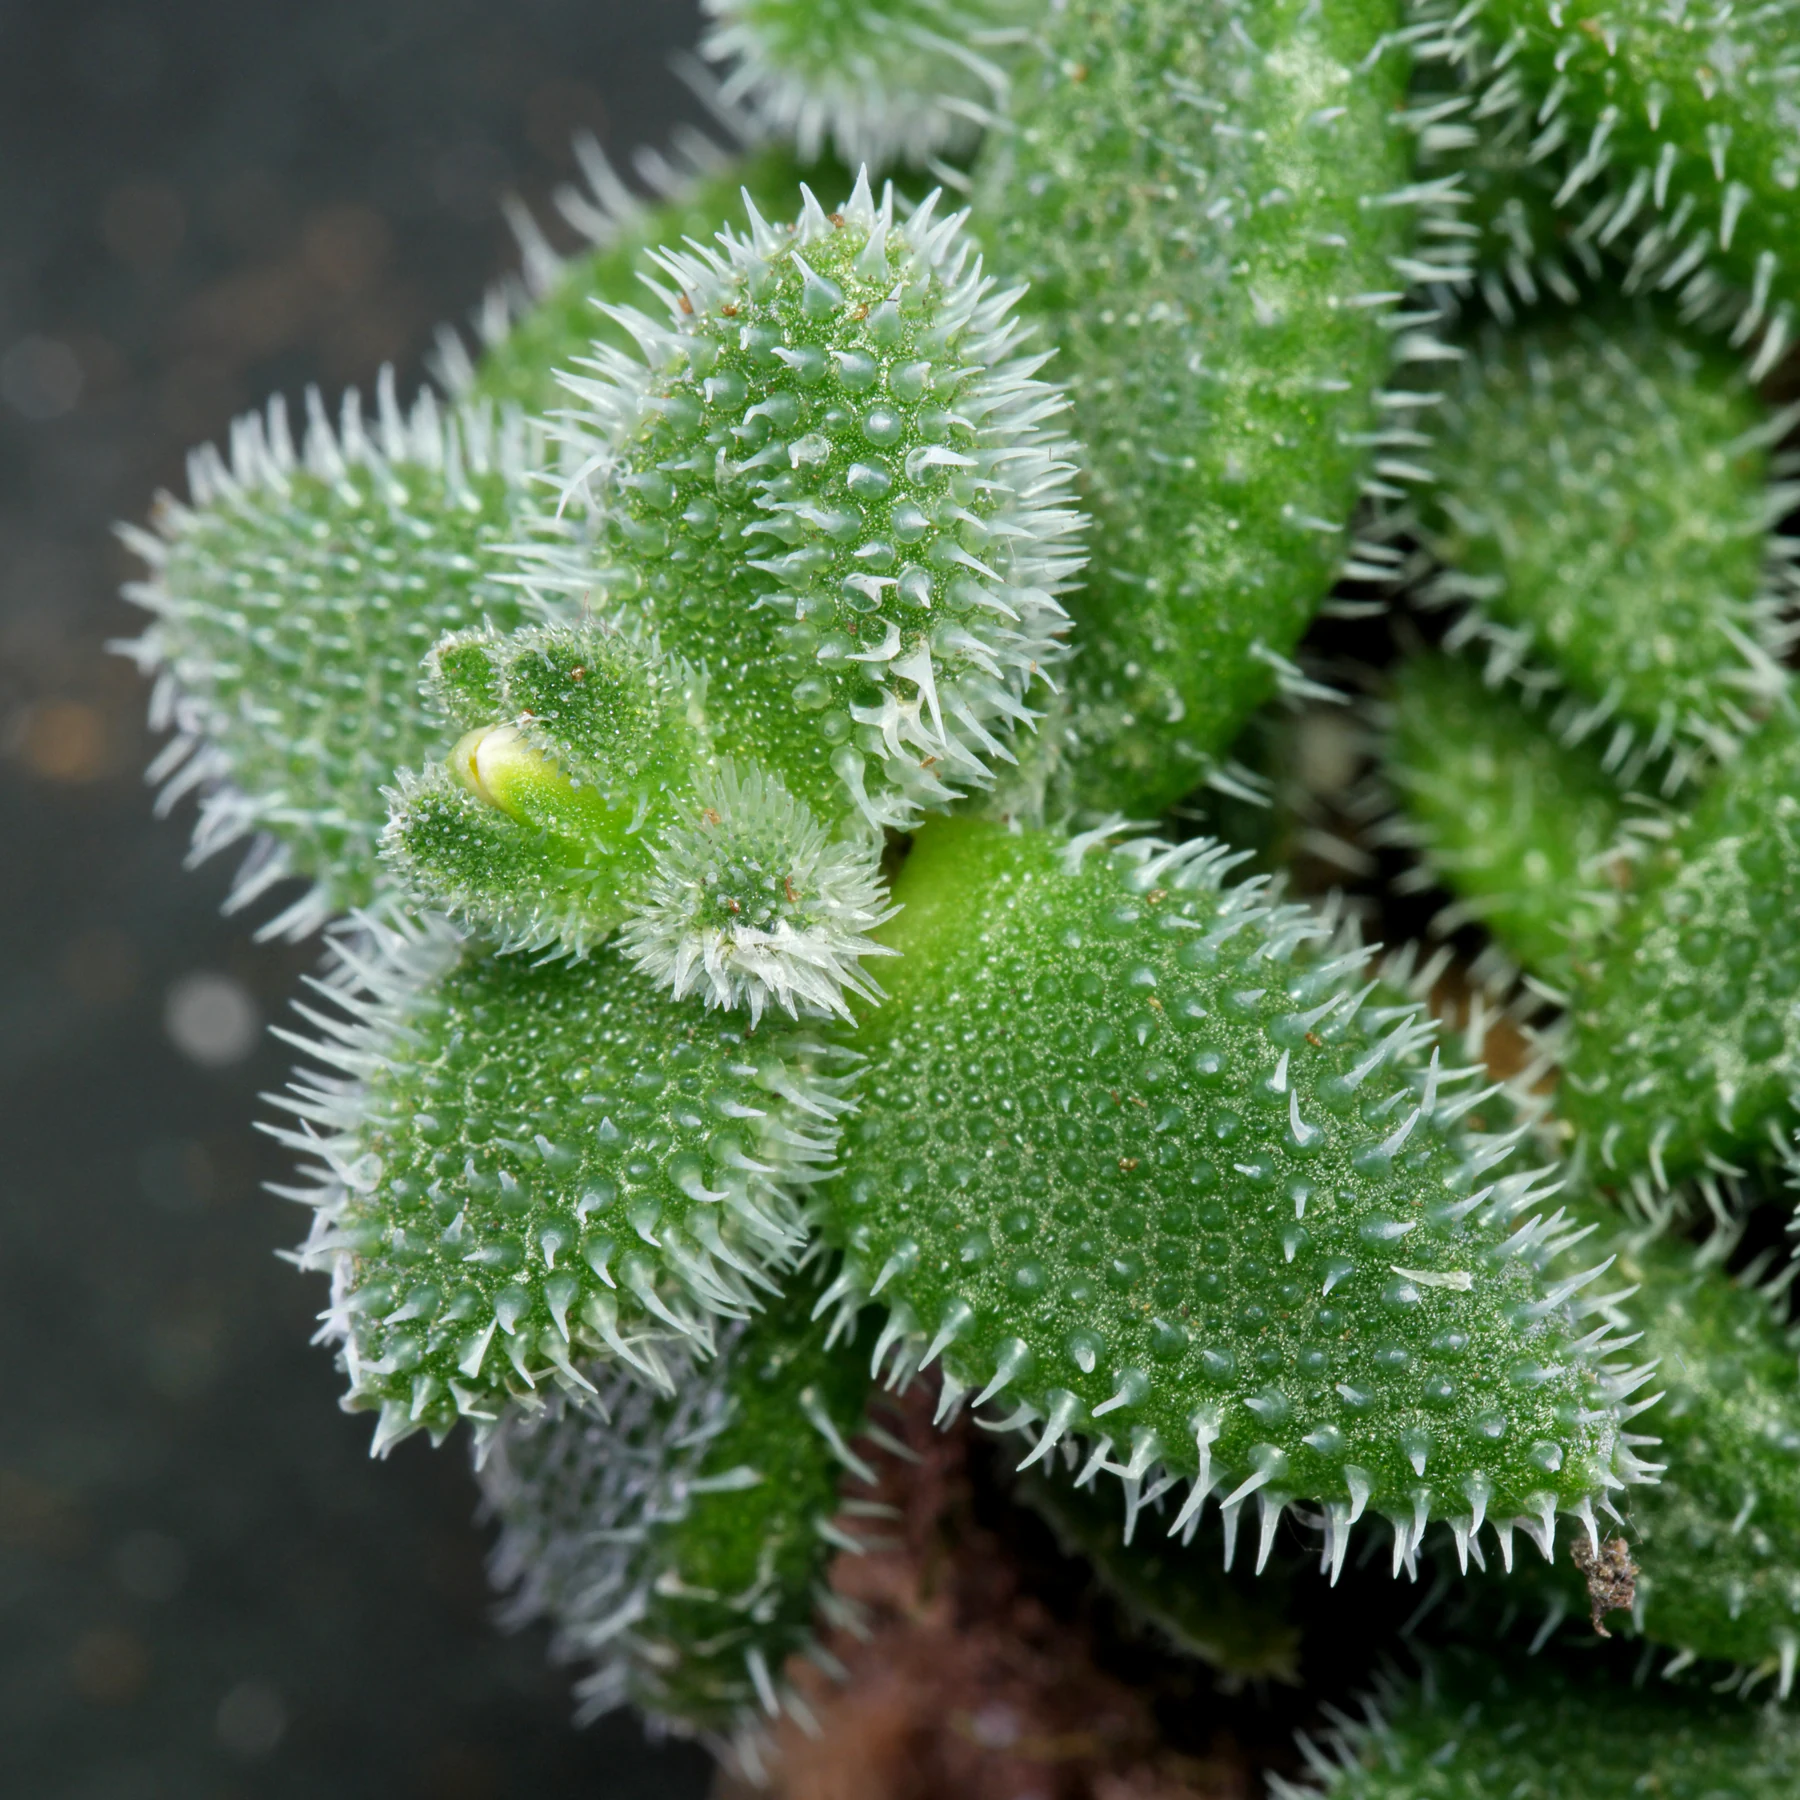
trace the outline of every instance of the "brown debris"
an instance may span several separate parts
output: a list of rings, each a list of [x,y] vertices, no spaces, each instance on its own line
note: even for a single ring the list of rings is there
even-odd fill
[[[883,1547],[837,1559],[830,1576],[835,1591],[863,1608],[869,1638],[834,1630],[825,1641],[850,1672],[841,1684],[796,1658],[786,1671],[818,1718],[816,1738],[786,1719],[775,1731],[772,1800],[1249,1800],[1255,1788],[1248,1758],[1227,1739],[1203,1757],[1178,1754],[1164,1745],[1149,1698],[1098,1667],[1087,1627],[1059,1619],[1027,1589],[1025,1573],[1001,1536],[976,1520],[968,1468],[969,1426],[944,1434],[930,1425],[931,1399],[921,1386],[879,1420],[917,1458],[913,1462],[864,1441],[857,1447],[879,1471],[878,1499],[900,1515],[881,1526]],[[755,1791],[722,1776],[718,1800],[748,1800]],[[872,1521],[848,1515],[841,1523],[866,1539]]]
[[[1619,1536],[1607,1540],[1596,1554],[1587,1538],[1577,1535],[1571,1552],[1574,1563],[1584,1576],[1587,1584],[1594,1630],[1601,1637],[1611,1637],[1602,1620],[1607,1613],[1618,1610],[1629,1611],[1635,1603],[1637,1567],[1631,1558],[1626,1540]]]

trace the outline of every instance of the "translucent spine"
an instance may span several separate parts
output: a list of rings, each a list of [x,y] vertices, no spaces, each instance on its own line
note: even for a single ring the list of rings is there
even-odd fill
[[[265,935],[303,936],[336,912],[371,899],[380,875],[376,848],[386,811],[380,792],[399,767],[424,757],[442,727],[421,696],[422,658],[442,632],[488,620],[506,628],[529,614],[495,549],[526,535],[534,512],[526,486],[542,445],[517,416],[479,405],[445,410],[427,392],[404,414],[384,372],[371,419],[352,389],[334,424],[313,392],[299,448],[280,399],[235,424],[227,455],[208,445],[189,458],[189,501],[160,498],[149,532],[127,527],[122,535],[152,572],[126,594],[154,616],[148,631],[123,648],[154,681],[151,724],[174,733],[149,770],[165,810],[191,792],[201,797],[192,858],[198,861],[245,837],[257,839],[227,906],[244,907],[288,875],[309,878],[310,890],[263,929]]]
[[[1444,239],[1413,241],[1418,206],[1433,195],[1408,183],[1408,141],[1392,121],[1407,79],[1405,54],[1386,39],[1397,10],[1379,0],[1195,7],[1170,0],[1128,7],[1078,0],[1047,18],[1041,54],[1015,78],[1007,126],[992,133],[977,169],[974,216],[999,268],[1032,282],[1027,302],[1056,346],[1088,457],[1083,498],[1095,521],[1089,581],[1072,602],[1079,640],[1067,717],[1036,748],[1053,766],[1032,771],[1060,804],[1153,815],[1205,778],[1251,711],[1296,674],[1287,658],[1351,548],[1351,517],[1365,482],[1400,495],[1416,475],[1408,403],[1382,386],[1393,366],[1442,355],[1421,316],[1394,310],[1411,283],[1456,263]]]
[[[1073,1435],[1133,1494],[1154,1483],[1186,1482],[1176,1532],[1216,1497],[1230,1555],[1248,1502],[1261,1565],[1289,1501],[1322,1506],[1333,1569],[1365,1510],[1393,1523],[1396,1568],[1409,1566],[1430,1519],[1523,1528],[1549,1552],[1559,1512],[1582,1520],[1643,1468],[1619,1434],[1620,1407],[1648,1373],[1618,1361],[1584,1318],[1585,1282],[1542,1285],[1534,1263],[1567,1222],[1535,1200],[1541,1175],[1501,1170],[1518,1139],[1467,1134],[1460,1122],[1480,1096],[1443,1070],[1416,1005],[1388,1005],[1363,978],[1364,953],[1321,954],[1330,928],[1304,909],[1270,905],[1259,881],[1224,886],[1233,859],[1215,844],[1127,845],[1111,855],[965,822],[922,831],[897,889],[892,999],[858,1035],[870,1060],[843,1146],[844,1170],[821,1191],[821,1230],[846,1253],[834,1298],[878,1300],[891,1310],[876,1357],[894,1379],[941,1365],[947,1401],[971,1394],[1035,1437],[1029,1465]]]
[[[369,919],[365,935],[339,944],[337,973],[321,986],[331,1010],[302,1009],[319,1036],[298,1042],[327,1072],[301,1074],[284,1103],[300,1125],[274,1134],[311,1159],[311,1186],[285,1191],[314,1208],[314,1226],[297,1260],[333,1277],[321,1338],[340,1345],[352,1410],[377,1410],[376,1453],[420,1429],[440,1440],[464,1417],[485,1437],[510,1401],[529,1406],[558,1393],[591,1405],[595,1388],[583,1364],[614,1357],[657,1386],[670,1382],[663,1346],[709,1355],[720,1321],[755,1312],[805,1245],[803,1194],[828,1169],[845,1103],[844,1057],[803,1039],[749,1041],[737,1023],[711,1020],[696,1001],[679,1006],[611,954],[551,965],[469,951],[446,926],[391,926]]]

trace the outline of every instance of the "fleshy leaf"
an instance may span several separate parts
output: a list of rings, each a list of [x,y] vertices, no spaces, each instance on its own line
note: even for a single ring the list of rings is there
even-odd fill
[[[1271,1777],[1274,1800],[1534,1800],[1635,1800],[1651,1794],[1682,1800],[1786,1800],[1800,1778],[1800,1728],[1791,1714],[1698,1690],[1628,1684],[1586,1663],[1570,1670],[1545,1658],[1492,1662],[1458,1650],[1433,1659],[1423,1686],[1390,1687],[1362,1707],[1363,1720],[1336,1713],[1337,1727],[1325,1744],[1303,1743],[1315,1787]]]
[[[677,662],[658,657],[595,624],[454,635],[435,648],[429,663],[429,690],[447,716],[467,728],[447,760],[398,781],[382,849],[391,866],[421,900],[497,937],[503,948],[585,955],[627,917],[634,893],[655,865],[654,828],[691,810],[693,785],[708,756],[700,711],[701,682]]]
[[[1741,1226],[1719,1228],[1698,1248],[1664,1227],[1626,1219],[1597,1199],[1577,1199],[1576,1214],[1599,1227],[1577,1254],[1614,1256],[1606,1285],[1617,1293],[1636,1286],[1628,1302],[1612,1302],[1607,1315],[1623,1326],[1628,1315],[1644,1332],[1633,1353],[1658,1363],[1654,1386],[1662,1396],[1635,1428],[1659,1440],[1649,1454],[1664,1470],[1658,1483],[1637,1487],[1622,1506],[1624,1541],[1636,1572],[1629,1612],[1598,1615],[1598,1622],[1615,1634],[1638,1635],[1690,1658],[1719,1660],[1774,1675],[1779,1699],[1789,1698],[1800,1661],[1800,1382],[1796,1381],[1797,1333],[1784,1317],[1789,1274],[1767,1283],[1760,1268],[1735,1278],[1725,1270],[1741,1236]],[[1559,1564],[1559,1601],[1585,1632],[1591,1600],[1581,1571],[1565,1553]]]
[[[530,614],[497,549],[527,535],[528,477],[542,446],[518,418],[478,405],[445,412],[427,392],[404,417],[384,373],[376,418],[366,419],[353,389],[334,427],[312,394],[304,445],[296,452],[281,399],[234,425],[228,457],[207,446],[189,458],[189,502],[161,497],[149,532],[128,531],[127,543],[152,566],[152,578],[126,590],[155,620],[127,652],[156,680],[151,721],[176,733],[151,768],[165,810],[190,791],[202,796],[193,849],[196,861],[244,837],[261,834],[227,904],[242,907],[288,874],[310,878],[312,889],[263,931],[302,937],[335,912],[371,899],[381,873],[376,848],[386,814],[383,787],[438,746],[443,727],[420,695],[422,658],[444,631],[491,622],[506,629]]]
[[[1032,283],[1024,305],[1043,322],[1074,401],[1095,550],[1087,585],[1069,601],[1081,650],[1071,667],[1069,714],[1026,757],[1058,804],[1154,815],[1203,780],[1254,708],[1300,674],[1286,660],[1351,548],[1350,519],[1365,479],[1395,494],[1413,474],[1404,398],[1381,391],[1392,364],[1442,353],[1422,328],[1398,332],[1390,310],[1433,259],[1406,260],[1418,203],[1431,195],[1407,187],[1408,138],[1395,123],[1408,68],[1388,0],[1244,0],[1196,8],[1186,0],[1075,0],[1046,12],[1043,53],[1015,78],[1007,129],[990,137],[976,171],[976,221],[999,269]],[[1031,812],[1031,782],[1007,784],[1016,810]]]
[[[331,1272],[334,1292],[323,1335],[341,1344],[352,1409],[379,1409],[378,1452],[421,1428],[440,1439],[464,1416],[486,1433],[509,1400],[594,1394],[581,1365],[595,1355],[614,1355],[656,1384],[670,1380],[658,1346],[671,1341],[708,1354],[721,1319],[748,1315],[804,1245],[801,1194],[827,1167],[844,1107],[842,1077],[815,1073],[844,1059],[803,1040],[751,1039],[736,1021],[710,1018],[698,1003],[676,1004],[612,954],[548,965],[466,949],[449,930],[370,924],[367,944],[342,943],[338,975],[322,987],[349,1022],[307,1009],[320,1038],[298,1043],[337,1075],[304,1073],[286,1103],[303,1128],[276,1134],[313,1158],[314,1187],[296,1193],[317,1211],[300,1263]]]
[[[1386,722],[1383,771],[1400,796],[1401,812],[1382,827],[1382,835],[1419,853],[1423,878],[1436,877],[1457,899],[1433,924],[1444,935],[1474,918],[1491,930],[1504,957],[1558,988],[1618,914],[1642,844],[1628,835],[1626,800],[1591,742],[1560,742],[1548,702],[1531,709],[1516,689],[1487,681],[1462,659],[1431,653],[1409,657],[1396,671]]]
[[[1128,844],[1110,855],[962,821],[921,831],[896,890],[894,996],[857,1038],[870,1060],[843,1146],[844,1170],[820,1191],[822,1228],[846,1254],[836,1293],[892,1309],[876,1358],[900,1373],[942,1360],[948,1404],[975,1389],[1039,1431],[1033,1462],[1073,1432],[1129,1487],[1167,1476],[1191,1482],[1175,1531],[1216,1491],[1232,1548],[1241,1507],[1257,1498],[1261,1563],[1289,1501],[1322,1503],[1333,1569],[1365,1509],[1393,1522],[1395,1567],[1410,1563],[1430,1519],[1495,1524],[1508,1557],[1517,1523],[1549,1554],[1559,1511],[1582,1519],[1638,1468],[1618,1432],[1620,1399],[1646,1376],[1606,1361],[1605,1331],[1584,1340],[1582,1282],[1545,1287],[1535,1268],[1565,1223],[1532,1203],[1539,1174],[1497,1172],[1516,1140],[1466,1134],[1458,1121],[1482,1096],[1451,1097],[1417,1006],[1370,1006],[1362,951],[1329,960],[1311,952],[1329,933],[1305,908],[1269,905],[1259,881],[1223,886],[1232,859],[1215,844]]]
[[[1786,1117],[1800,1070],[1800,725],[1784,715],[1768,722],[1702,793],[1691,815],[1643,869],[1634,903],[1574,984],[1560,1108],[1585,1139],[1597,1179],[1667,1183],[1768,1140],[1766,1128]]]
[[[621,623],[710,671],[709,705],[718,753],[762,768],[829,825],[846,814],[897,826],[989,780],[1041,674],[1060,657],[1066,619],[1056,597],[1080,567],[1060,395],[1041,380],[1012,307],[1018,296],[983,276],[958,216],[939,217],[932,199],[903,221],[861,181],[841,212],[827,214],[809,194],[797,225],[772,227],[753,212],[748,237],[721,232],[715,248],[660,252],[657,274],[671,286],[667,322],[622,313],[643,348],[641,360],[600,348],[592,377],[569,376],[570,500],[594,507],[603,561],[590,568],[544,565],[532,579],[607,598]]]
[[[1568,735],[1596,735],[1610,767],[1676,752],[1671,787],[1699,756],[1726,757],[1788,688],[1780,659],[1790,641],[1794,583],[1789,542],[1769,532],[1792,496],[1768,487],[1769,451],[1785,422],[1768,419],[1730,352],[1687,339],[1649,312],[1619,317],[1590,312],[1555,318],[1508,334],[1486,333],[1449,382],[1431,460],[1440,473],[1435,551],[1449,567],[1434,587],[1438,597],[1470,602],[1448,641],[1473,641],[1485,651],[1490,679],[1518,678],[1534,686],[1564,680],[1584,704],[1565,709]]]

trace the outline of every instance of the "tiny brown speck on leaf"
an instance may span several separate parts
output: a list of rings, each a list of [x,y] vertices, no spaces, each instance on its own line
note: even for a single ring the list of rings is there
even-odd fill
[[[1601,1637],[1611,1637],[1603,1622],[1605,1614],[1618,1610],[1630,1610],[1635,1602],[1637,1567],[1631,1559],[1627,1542],[1621,1537],[1611,1538],[1602,1544],[1597,1554],[1585,1537],[1577,1537],[1571,1551],[1573,1562],[1586,1578],[1594,1630]]]

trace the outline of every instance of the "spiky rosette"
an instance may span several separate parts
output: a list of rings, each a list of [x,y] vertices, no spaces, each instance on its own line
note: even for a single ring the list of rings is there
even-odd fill
[[[1770,1143],[1770,1131],[1789,1118],[1800,1071],[1800,721],[1785,715],[1767,722],[1699,796],[1689,817],[1642,866],[1634,899],[1613,932],[1576,973],[1565,1037],[1560,1109],[1581,1134],[1596,1177],[1658,1188],[1710,1166],[1734,1173],[1731,1159]]]
[[[706,11],[716,22],[702,46],[707,57],[728,65],[723,91],[729,100],[746,102],[771,131],[794,139],[808,161],[830,143],[852,166],[865,160],[878,168],[900,157],[916,163],[967,144],[1005,98],[1007,55],[1044,11],[1043,0],[706,0]]]
[[[1542,1660],[1493,1661],[1455,1650],[1431,1659],[1421,1686],[1391,1684],[1364,1703],[1360,1720],[1332,1710],[1337,1727],[1323,1742],[1301,1741],[1315,1786],[1269,1777],[1274,1800],[1561,1800],[1638,1800],[1647,1794],[1701,1800],[1785,1800],[1800,1779],[1800,1727],[1791,1714],[1694,1689],[1647,1688],[1610,1677],[1589,1659],[1580,1672]]]
[[[1026,353],[1011,291],[983,276],[958,216],[940,219],[930,198],[902,224],[887,193],[877,208],[863,178],[841,212],[826,214],[809,193],[795,226],[769,227],[752,208],[748,237],[722,232],[717,248],[661,253],[657,265],[672,285],[667,323],[621,314],[642,343],[643,361],[600,348],[587,375],[567,382],[577,405],[568,427],[580,471],[570,495],[592,502],[610,565],[541,578],[613,597],[622,619],[708,669],[718,751],[763,768],[827,820],[855,807],[873,825],[901,825],[990,779],[1010,727],[1032,719],[1025,699],[1060,652],[1066,621],[1056,597],[1079,567],[1061,397],[1034,376],[1045,357]]]
[[[442,727],[419,693],[422,657],[444,631],[490,620],[504,629],[530,611],[494,551],[524,534],[528,477],[542,450],[538,436],[517,417],[479,404],[446,411],[427,392],[403,415],[385,370],[371,421],[352,389],[334,427],[310,391],[306,434],[297,451],[281,398],[234,425],[228,457],[207,445],[189,458],[189,502],[161,496],[148,530],[122,534],[153,572],[125,592],[155,616],[146,633],[124,648],[154,680],[151,724],[175,733],[149,770],[165,811],[190,791],[200,793],[193,861],[251,835],[259,841],[235,882],[227,908],[243,907],[290,874],[311,879],[310,891],[263,928],[266,935],[303,936],[335,912],[371,899],[380,873],[376,847],[387,809],[380,793],[399,767],[424,759]]]
[[[366,939],[341,943],[336,974],[318,985],[345,1020],[303,1007],[319,1038],[293,1040],[334,1074],[303,1072],[283,1102],[302,1128],[275,1134],[311,1158],[312,1186],[291,1193],[315,1208],[315,1225],[297,1260],[333,1276],[322,1337],[341,1344],[351,1409],[379,1409],[376,1452],[423,1428],[440,1440],[463,1416],[488,1430],[510,1399],[527,1402],[561,1391],[580,1402],[595,1391],[580,1362],[613,1355],[655,1383],[669,1380],[658,1346],[671,1340],[708,1354],[720,1319],[747,1315],[804,1244],[801,1194],[826,1171],[845,1104],[842,1056],[800,1039],[756,1041],[695,1003],[677,1004],[612,954],[547,965],[469,950],[446,925],[395,926],[368,920]]]
[[[685,812],[695,778],[708,757],[701,678],[685,665],[589,620],[578,625],[452,634],[434,648],[427,662],[427,692],[459,736],[448,758],[398,779],[381,848],[389,864],[419,899],[497,938],[502,950],[540,950],[583,957],[627,917],[633,894],[653,868],[653,834],[660,821]]]
[[[1566,709],[1565,736],[1599,735],[1610,768],[1673,754],[1668,786],[1679,784],[1698,757],[1724,758],[1785,693],[1796,584],[1791,541],[1770,531],[1796,497],[1790,484],[1769,485],[1769,450],[1793,420],[1767,416],[1731,355],[1686,340],[1671,324],[1645,311],[1618,317],[1571,314],[1502,336],[1490,329],[1448,383],[1434,451],[1439,509],[1433,547],[1447,568],[1430,592],[1439,600],[1469,603],[1447,641],[1478,643],[1492,676],[1542,686],[1565,682],[1586,705]]]
[[[1649,1374],[1606,1361],[1610,1326],[1589,1331],[1580,1294],[1603,1265],[1551,1286],[1538,1280],[1536,1259],[1578,1232],[1534,1203],[1543,1172],[1496,1173],[1518,1141],[1464,1131],[1480,1092],[1451,1097],[1418,1006],[1370,1005],[1363,954],[1311,955],[1329,928],[1304,908],[1268,904],[1259,881],[1223,886],[1232,858],[1216,844],[1128,844],[1112,855],[967,822],[922,830],[896,889],[894,994],[858,1038],[870,1058],[839,1174],[820,1192],[821,1229],[846,1255],[832,1298],[880,1298],[892,1310],[875,1359],[901,1375],[942,1360],[946,1410],[972,1390],[1014,1406],[1007,1424],[1039,1431],[1029,1464],[1074,1433],[1135,1491],[1191,1484],[1170,1529],[1183,1531],[1217,1491],[1230,1555],[1242,1507],[1258,1499],[1262,1561],[1289,1501],[1321,1503],[1333,1571],[1366,1508],[1393,1522],[1395,1568],[1411,1564],[1427,1522],[1447,1518],[1465,1545],[1491,1517],[1509,1563],[1515,1525],[1550,1552],[1559,1511],[1596,1530],[1593,1508],[1644,1469],[1620,1434],[1625,1396]]]
[[[483,1496],[502,1528],[489,1565],[495,1586],[511,1591],[502,1617],[513,1626],[548,1620],[555,1658],[589,1666],[575,1688],[583,1721],[630,1702],[664,1729],[703,1736],[755,1767],[759,1726],[785,1709],[810,1717],[783,1673],[789,1656],[811,1652],[832,1667],[812,1634],[815,1609],[844,1610],[825,1585],[826,1564],[839,1552],[865,1546],[837,1515],[839,1482],[873,1477],[849,1445],[860,1428],[868,1384],[857,1356],[826,1354],[804,1291],[754,1320],[725,1327],[710,1363],[678,1357],[673,1392],[657,1393],[621,1370],[594,1369],[600,1405],[577,1409],[559,1400],[534,1415],[513,1410],[495,1434],[480,1471]]]
[[[810,812],[761,770],[737,771],[730,763],[697,777],[686,817],[666,828],[655,848],[652,872],[637,891],[634,912],[621,931],[621,947],[641,970],[680,999],[699,992],[710,1007],[749,1009],[753,1029],[765,1006],[849,1018],[846,992],[876,1002],[882,991],[861,968],[861,958],[894,954],[865,935],[891,917],[881,871],[881,840],[867,832],[833,840]]]
[[[1601,750],[1590,741],[1560,742],[1550,701],[1533,707],[1519,690],[1486,679],[1462,658],[1424,652],[1403,662],[1379,718],[1384,744],[1380,782],[1367,801],[1390,810],[1371,833],[1379,841],[1405,846],[1420,858],[1398,885],[1405,891],[1437,883],[1457,897],[1432,923],[1441,936],[1477,919],[1492,933],[1499,952],[1479,972],[1510,976],[1520,967],[1558,989],[1618,915],[1647,834],[1662,823],[1647,807],[1628,812],[1626,796],[1602,765]]]

